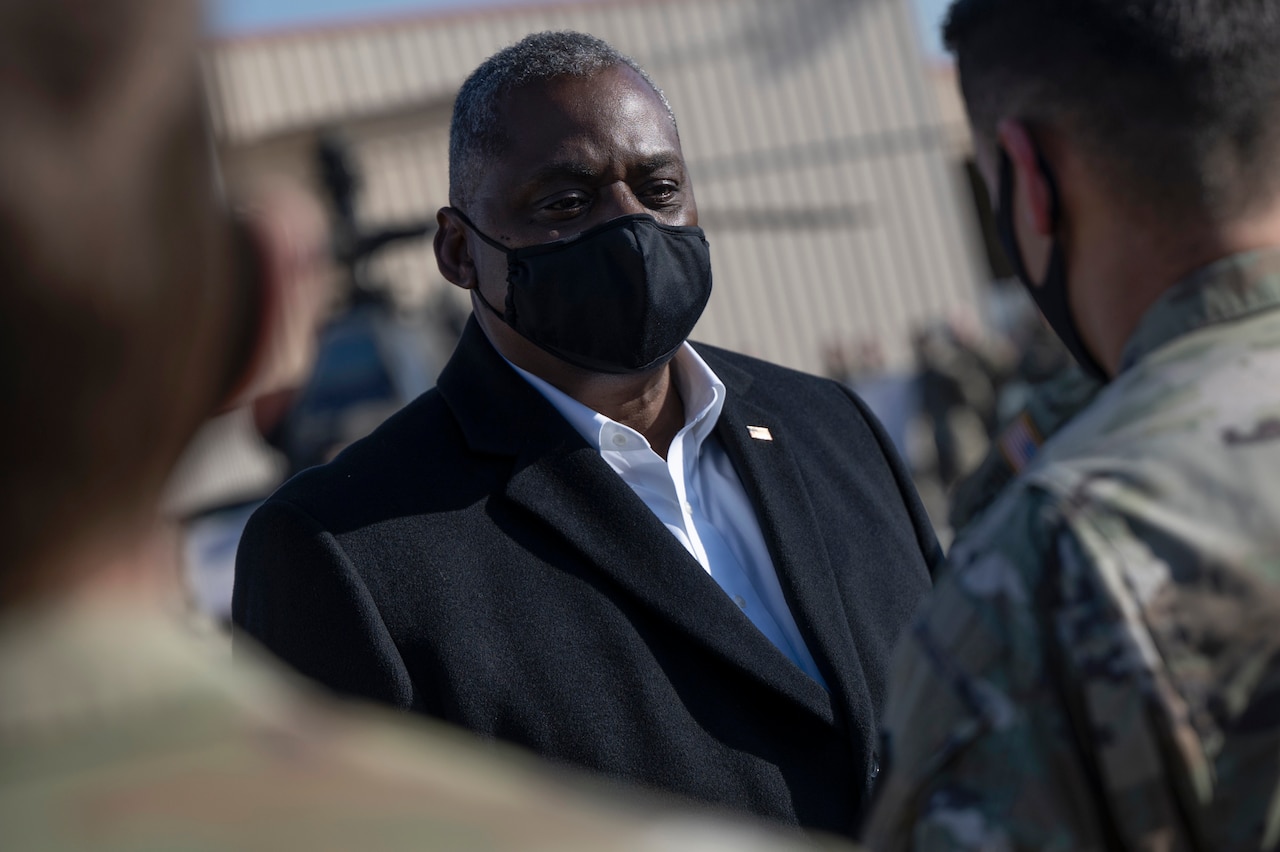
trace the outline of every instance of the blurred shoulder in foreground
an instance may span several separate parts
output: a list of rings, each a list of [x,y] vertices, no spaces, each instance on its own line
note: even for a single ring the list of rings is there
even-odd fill
[[[229,662],[224,639],[200,635],[189,625],[133,607],[56,607],[7,617],[0,629],[0,817],[7,850],[269,849],[566,850],[699,850],[816,848],[802,841],[663,807],[649,800],[620,806],[622,791],[595,792],[514,750],[480,743],[458,729],[321,698],[264,665]]]

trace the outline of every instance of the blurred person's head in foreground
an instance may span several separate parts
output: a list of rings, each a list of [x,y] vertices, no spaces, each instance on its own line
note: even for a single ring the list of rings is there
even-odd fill
[[[1094,374],[1115,375],[1125,344],[1142,314],[1166,288],[1197,268],[1234,253],[1280,242],[1280,51],[1280,10],[1270,0],[1123,0],[957,0],[945,24],[945,40],[955,54],[981,169],[997,203],[1001,236],[1012,261],[1054,328],[1084,367]]]
[[[0,304],[0,394],[7,412],[0,426],[0,525],[7,555],[0,573],[0,605],[60,594],[87,584],[128,586],[137,582],[138,555],[152,543],[160,496],[171,467],[201,422],[216,411],[270,386],[295,367],[311,314],[303,282],[322,223],[306,198],[281,186],[263,194],[235,225],[219,193],[199,90],[196,60],[199,8],[195,2],[50,0],[42,3],[0,0]]]

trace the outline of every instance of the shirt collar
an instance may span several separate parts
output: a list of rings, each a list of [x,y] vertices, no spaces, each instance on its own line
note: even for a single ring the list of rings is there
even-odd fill
[[[686,341],[672,358],[674,382],[683,402],[686,420],[682,432],[690,431],[699,447],[715,426],[723,407],[726,393],[725,386],[697,352]],[[507,361],[513,369],[544,397],[594,449],[602,449],[602,433],[607,427],[628,428],[587,407],[544,380]]]
[[[1145,313],[1125,348],[1121,362],[1122,373],[1168,342],[1206,326],[1239,319],[1248,315],[1280,306],[1280,249],[1267,249],[1233,255],[1196,271],[1173,286]]]

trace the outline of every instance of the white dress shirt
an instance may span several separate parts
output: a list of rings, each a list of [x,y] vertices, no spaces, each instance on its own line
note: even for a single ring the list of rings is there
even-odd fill
[[[640,498],[756,626],[782,652],[813,679],[827,688],[788,607],[749,496],[719,441],[710,439],[725,402],[726,387],[687,342],[673,358],[675,386],[684,404],[686,422],[672,442],[664,461],[639,432],[596,412],[536,376],[511,366],[551,403]]]

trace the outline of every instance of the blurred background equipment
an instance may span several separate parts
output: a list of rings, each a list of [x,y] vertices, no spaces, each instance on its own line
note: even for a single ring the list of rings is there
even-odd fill
[[[355,210],[362,179],[340,137],[328,132],[317,139],[316,156],[321,186],[332,205],[334,255],[345,273],[344,303],[322,334],[315,368],[309,382],[285,405],[279,405],[279,418],[258,416],[257,427],[270,444],[286,456],[289,474],[329,460],[343,447],[366,434],[397,409],[431,387],[456,339],[450,327],[433,324],[428,318],[398,309],[386,283],[371,272],[371,263],[378,253],[400,242],[422,241],[436,231],[433,218],[404,224],[361,227]]]
[[[185,563],[193,604],[223,622],[229,622],[236,547],[249,515],[280,482],[300,470],[327,461],[348,444],[369,433],[388,416],[431,386],[455,342],[460,321],[445,325],[434,315],[399,308],[382,280],[372,273],[370,262],[390,245],[424,239],[435,232],[434,220],[362,227],[356,213],[362,180],[339,135],[324,132],[317,137],[315,159],[319,188],[330,202],[333,255],[345,274],[333,317],[320,332],[315,367],[305,383],[259,400],[250,411],[233,412],[215,420],[203,431],[174,480],[169,509],[186,520]]]

